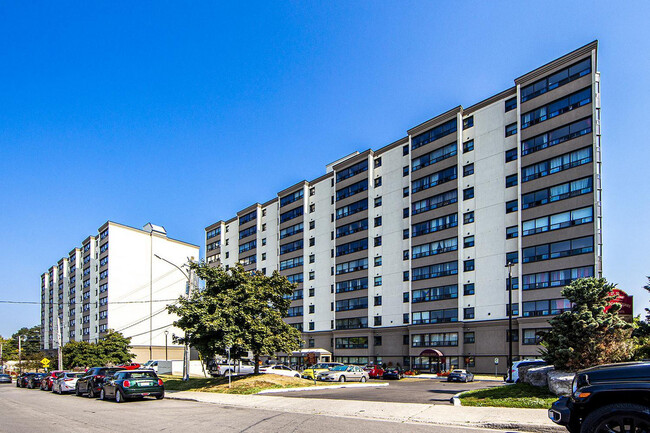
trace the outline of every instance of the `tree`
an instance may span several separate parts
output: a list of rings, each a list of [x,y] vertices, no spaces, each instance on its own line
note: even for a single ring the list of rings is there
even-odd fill
[[[230,346],[232,357],[239,358],[251,350],[255,359],[255,373],[259,373],[259,358],[263,355],[271,355],[278,351],[288,353],[298,348],[301,337],[299,331],[284,322],[290,303],[289,298],[296,286],[276,271],[269,277],[260,272],[250,273],[246,271],[239,265],[228,270],[218,267],[213,268],[204,263],[194,263],[189,266],[205,283],[205,289],[193,292],[190,299],[181,297],[176,305],[169,305],[167,310],[180,318],[173,324],[184,330],[186,337],[174,336],[175,341],[190,344],[197,349],[204,359],[212,359],[216,355],[226,355],[226,349]]]
[[[641,319],[640,316],[635,318],[634,323],[634,329],[633,333],[635,349],[633,359],[637,360],[650,359],[650,308],[645,307],[646,315],[645,321]],[[650,292],[650,277],[647,277],[648,281],[643,287],[646,291]]]
[[[573,303],[571,309],[550,320],[551,330],[542,337],[542,357],[549,363],[562,370],[574,371],[600,364],[624,361],[630,359],[633,344],[631,338],[632,326],[619,317],[620,304],[613,304],[605,311],[615,297],[611,293],[615,286],[602,278],[582,278],[574,281],[563,289],[561,295]]]
[[[21,338],[21,357],[24,359],[30,358],[32,355],[41,354],[41,328],[39,324],[30,328],[24,327],[15,332],[3,347],[3,355],[4,359],[18,359],[18,339]]]
[[[95,343],[80,341],[73,341],[69,342],[63,346],[64,368],[69,369],[77,367],[86,367],[110,365],[116,365],[128,362],[135,356],[130,351],[130,338],[126,338],[120,333],[109,330],[104,338]]]

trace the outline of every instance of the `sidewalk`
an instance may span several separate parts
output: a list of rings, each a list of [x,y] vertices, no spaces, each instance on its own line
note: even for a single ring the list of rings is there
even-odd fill
[[[558,426],[548,419],[547,411],[543,409],[524,409],[481,407],[461,407],[446,405],[434,405],[411,403],[376,402],[343,400],[321,399],[312,398],[306,399],[264,395],[241,395],[183,391],[179,392],[167,391],[166,397],[172,399],[191,400],[199,402],[276,411],[369,419],[398,422],[420,423],[513,430],[525,432],[554,433],[567,432],[564,428]]]

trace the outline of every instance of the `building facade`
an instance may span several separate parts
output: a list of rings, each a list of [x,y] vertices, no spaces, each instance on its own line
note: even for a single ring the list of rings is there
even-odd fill
[[[292,185],[264,204],[257,203],[206,228],[206,262],[229,267],[239,262],[248,270],[259,270],[269,274],[276,270],[297,284],[286,321],[302,331],[306,346],[331,350],[336,361],[354,363],[381,362],[427,370],[460,366],[483,372],[505,372],[509,338],[513,339],[514,358],[539,356],[539,333],[549,327],[548,319],[570,307],[560,294],[562,287],[578,277],[601,276],[600,81],[597,69],[597,42],[593,42],[514,80],[514,86],[468,108],[458,106],[407,131],[407,136],[379,149],[353,153],[328,165],[324,176]],[[508,304],[508,263],[511,263],[512,305]],[[508,336],[508,314],[512,308],[514,335]]]
[[[182,347],[173,343],[173,335],[182,335],[182,331],[170,325],[177,318],[166,312],[165,307],[180,296],[186,294],[187,278],[177,269],[168,262],[180,266],[199,257],[199,247],[194,245],[168,238],[164,228],[149,223],[141,230],[109,221],[100,227],[96,236],[89,236],[41,276],[41,310],[42,348],[47,351],[59,347],[58,325],[61,333],[61,345],[74,341],[97,342],[111,329],[131,338],[132,350],[136,355],[136,360],[165,359],[165,350],[169,359],[182,359]]]

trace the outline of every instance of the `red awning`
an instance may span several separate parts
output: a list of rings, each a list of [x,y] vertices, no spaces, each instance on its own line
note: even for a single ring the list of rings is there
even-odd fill
[[[444,355],[439,350],[433,349],[427,349],[423,351],[422,351],[419,356],[422,357],[443,357]]]

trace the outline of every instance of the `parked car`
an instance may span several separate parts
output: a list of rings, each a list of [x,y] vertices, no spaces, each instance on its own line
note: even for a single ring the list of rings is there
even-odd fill
[[[71,392],[75,390],[77,380],[86,373],[72,372],[63,372],[53,383],[52,392],[55,392],[61,395],[61,394]]]
[[[129,370],[125,371],[119,371],[105,381],[100,392],[100,400],[114,398],[119,404],[129,399],[138,397],[153,396],[157,399],[164,399],[164,384],[162,380],[157,377],[156,373],[152,370]]]
[[[0,374],[0,383],[7,383],[11,384],[12,383],[12,379],[10,375],[6,374]]]
[[[122,369],[131,370],[135,370],[141,368],[141,364],[137,363],[124,363],[126,364],[118,365],[117,367]]]
[[[88,370],[87,370],[85,374],[77,380],[75,387],[75,394],[78,396],[86,395],[90,398],[94,398],[98,396],[107,377],[113,376],[118,371],[126,370],[118,367],[94,367]]]
[[[41,390],[46,391],[51,391],[54,381],[65,371],[57,370],[56,371],[52,371],[47,374],[41,379],[40,388]]]
[[[539,359],[528,359],[524,360],[518,361],[513,362],[512,369],[512,382],[517,383],[519,382],[519,368],[521,367],[532,366],[539,367],[547,365],[546,361]],[[509,382],[508,374],[507,373],[504,377],[504,381]]]
[[[650,362],[634,362],[603,365],[579,371],[574,378],[572,385],[572,394],[568,397],[562,397],[554,403],[548,413],[549,418],[556,423],[566,427],[570,433],[631,432],[650,432]]]
[[[260,373],[272,374],[276,374],[285,376],[294,377],[300,378],[301,375],[298,371],[294,370],[289,367],[282,365],[279,364],[271,366],[263,367],[259,368]]]
[[[141,369],[149,369],[153,370],[158,374],[172,374],[173,370],[173,361],[169,360],[151,360],[142,365]]]
[[[368,373],[358,366],[350,365],[339,365],[318,374],[317,380],[333,382],[338,382],[355,381],[366,382],[369,378]]]
[[[208,370],[211,375],[216,377],[219,376],[223,376],[227,377],[233,375],[240,375],[253,374],[255,370],[255,366],[254,363],[246,360],[231,360],[230,364],[221,362],[220,363],[215,360],[208,363]]]
[[[404,376],[404,371],[400,368],[387,368],[383,373],[382,379],[394,379],[399,380],[403,378]]]
[[[464,369],[453,369],[447,377],[447,382],[457,381],[460,382],[474,382],[474,374]]]
[[[35,373],[31,375],[25,380],[26,384],[26,387],[30,389],[40,388],[41,379],[47,375],[44,373]]]
[[[16,386],[22,388],[27,387],[27,384],[30,377],[37,373],[31,372],[26,372],[19,375],[16,380]]]
[[[313,379],[317,378],[319,374],[325,372],[334,367],[338,366],[342,366],[343,364],[335,362],[324,362],[316,364],[309,368],[305,369],[302,373],[302,377],[308,379]]]
[[[368,372],[369,378],[373,379],[377,379],[382,378],[383,374],[384,374],[384,370],[381,366],[377,365],[369,365],[364,368],[365,371]]]

